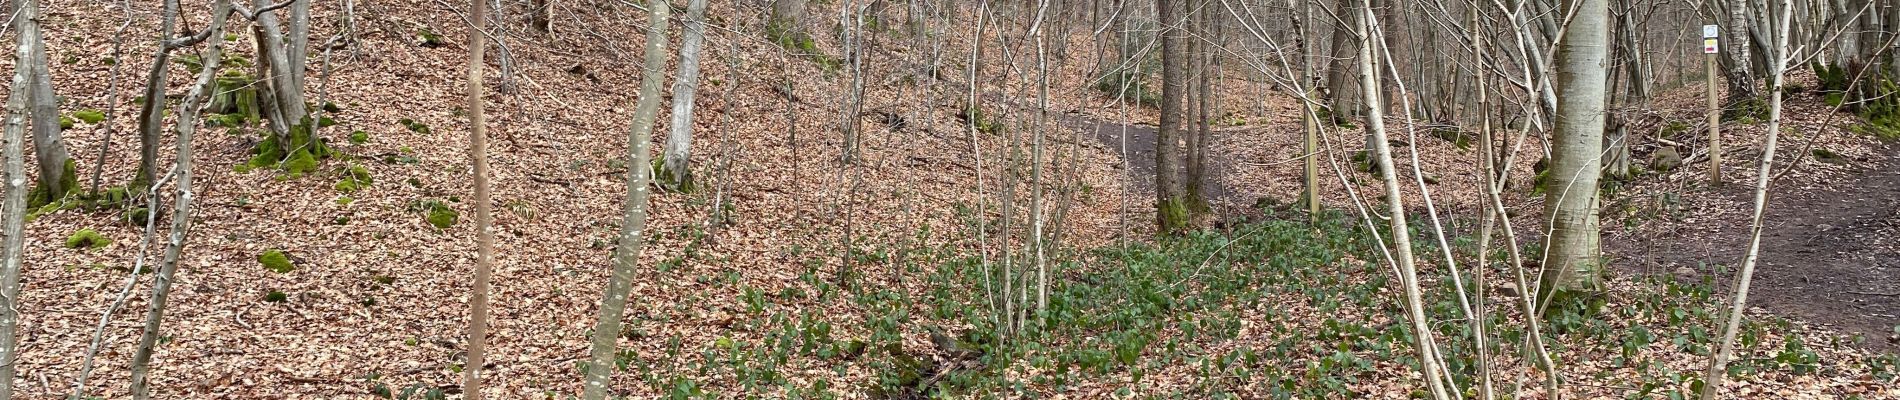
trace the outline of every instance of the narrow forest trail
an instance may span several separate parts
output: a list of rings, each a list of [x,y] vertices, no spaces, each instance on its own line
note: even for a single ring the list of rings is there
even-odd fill
[[[1127,124],[1076,114],[1064,114],[1056,119],[1062,124],[1074,130],[1088,135],[1110,153],[1120,156],[1126,160],[1126,167],[1133,174],[1131,187],[1135,192],[1152,195],[1155,189],[1155,176],[1158,127],[1140,124]],[[1206,157],[1208,171],[1203,181],[1202,195],[1212,203],[1217,204],[1242,201],[1234,198],[1238,194],[1227,187],[1222,178],[1231,169],[1231,160],[1221,154],[1209,152]],[[1209,140],[1213,141],[1228,133],[1217,129],[1212,131]]]
[[[1837,180],[1806,185],[1788,180],[1775,183],[1765,213],[1759,265],[1751,289],[1751,304],[1781,315],[1828,326],[1843,333],[1864,335],[1866,347],[1892,350],[1900,346],[1890,338],[1900,326],[1900,239],[1900,189],[1900,146],[1886,146],[1869,166]],[[1750,226],[1746,220],[1705,219],[1684,223],[1684,229],[1708,234],[1637,235],[1609,241],[1606,251],[1638,268],[1650,268],[1654,272],[1676,271],[1680,275],[1709,273],[1702,265],[1738,266],[1746,248]],[[1749,199],[1754,174],[1751,170],[1745,181],[1739,175],[1730,186],[1708,195],[1733,197],[1743,202]],[[1732,288],[1733,272],[1723,269],[1715,279]]]

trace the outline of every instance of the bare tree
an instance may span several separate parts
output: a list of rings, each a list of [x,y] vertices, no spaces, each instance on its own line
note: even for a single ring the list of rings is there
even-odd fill
[[[274,11],[265,7],[246,15],[254,20],[253,31],[256,40],[259,64],[263,74],[260,92],[260,105],[269,119],[272,133],[269,139],[259,144],[257,164],[272,164],[283,163],[292,174],[303,172],[298,169],[328,155],[329,149],[315,133],[319,123],[310,119],[303,91],[305,57],[303,50],[307,48],[308,18],[298,19],[294,8],[288,24],[291,38],[286,40],[283,27]],[[310,0],[292,0],[279,5],[296,5]]]
[[[1594,293],[1602,290],[1598,217],[1598,183],[1601,173],[1607,75],[1608,19],[1608,0],[1578,0],[1575,15],[1557,51],[1558,103],[1551,166],[1548,172],[1546,212],[1550,234],[1545,255],[1545,273],[1538,298],[1546,300],[1558,292]]]
[[[142,98],[145,99],[139,114],[138,127],[140,134],[140,157],[139,166],[130,188],[136,192],[143,192],[155,178],[153,174],[157,173],[158,153],[165,106],[165,93],[170,51],[176,49],[166,43],[174,37],[175,22],[178,17],[178,0],[163,0],[157,50],[152,66],[148,73],[146,87]]]
[[[19,16],[14,18],[19,45],[29,47],[30,57],[21,61],[16,67],[27,69],[30,75],[27,94],[29,98],[33,141],[40,182],[30,195],[29,205],[42,205],[58,201],[77,186],[75,167],[62,141],[58,101],[53,89],[51,76],[48,70],[46,48],[38,22],[25,20],[42,18],[37,1],[24,1],[16,11]]]
[[[650,23],[644,55],[645,59],[638,102],[636,106],[629,146],[628,196],[612,261],[613,269],[603,296],[598,319],[593,333],[590,357],[585,373],[583,399],[600,400],[607,398],[615,360],[616,339],[620,336],[620,323],[626,307],[645,234],[650,175],[649,154],[651,135],[660,104],[665,77],[667,30],[670,11],[666,0],[652,0],[648,5]]]
[[[486,0],[470,0],[469,36],[468,41],[469,53],[467,89],[467,105],[470,117],[470,133],[469,156],[473,171],[475,222],[477,233],[477,257],[469,300],[470,314],[467,330],[467,354],[463,372],[465,398],[471,400],[481,399],[482,379],[481,372],[485,367],[486,337],[488,326],[488,297],[494,253],[495,237],[492,226],[492,208],[487,141],[485,126],[483,73],[485,66],[486,39],[484,33],[488,4]]]
[[[216,69],[207,64],[199,73],[190,91],[181,106],[176,127],[176,160],[173,169],[177,177],[171,223],[164,252],[154,282],[142,333],[130,367],[132,376],[131,391],[134,400],[150,399],[150,361],[160,334],[160,324],[166,310],[167,300],[176,272],[178,263],[189,232],[195,196],[192,185],[193,148],[192,143],[202,111],[215,82]],[[224,25],[232,7],[231,0],[218,0],[214,6],[211,23],[206,29],[208,33],[205,48],[201,55],[203,60],[220,60]]]
[[[1367,125],[1374,147],[1368,150],[1381,171],[1388,207],[1390,228],[1392,233],[1392,246],[1396,253],[1395,262],[1405,294],[1404,299],[1420,359],[1420,366],[1433,399],[1444,400],[1449,398],[1443,382],[1430,326],[1425,313],[1405,212],[1402,196],[1383,120],[1383,101],[1380,96],[1380,82],[1373,49],[1377,22],[1369,0],[1361,0],[1362,13],[1359,23],[1359,81],[1366,100]]]
[[[1705,383],[1699,396],[1703,400],[1713,400],[1722,389],[1723,381],[1728,374],[1727,365],[1735,351],[1735,341],[1740,329],[1752,279],[1761,249],[1761,239],[1764,228],[1763,218],[1782,119],[1783,95],[1783,79],[1789,56],[1789,27],[1793,11],[1793,0],[1781,0],[1779,23],[1770,28],[1774,30],[1775,42],[1767,55],[1771,57],[1770,78],[1773,86],[1770,91],[1769,118],[1762,159],[1759,164],[1754,193],[1750,240],[1739,273],[1732,302],[1729,307],[1722,333],[1719,352],[1712,357],[1704,379]]]
[[[1156,137],[1155,188],[1158,232],[1165,234],[1186,230],[1188,223],[1185,194],[1179,171],[1183,162],[1179,143],[1186,127],[1185,98],[1188,63],[1187,32],[1184,28],[1186,7],[1182,0],[1155,0],[1162,31],[1162,65],[1163,83],[1160,119]]]
[[[0,200],[0,211],[5,215],[0,220],[0,400],[12,399],[18,347],[17,333],[19,321],[18,301],[20,289],[19,279],[24,256],[26,200],[24,161],[25,126],[28,115],[26,96],[8,96],[4,137],[4,174],[0,179],[4,181],[4,200]],[[10,93],[26,93],[31,80],[29,68],[15,68]],[[15,65],[24,65],[33,56],[29,46],[16,46]],[[37,0],[22,0],[21,11],[37,9]],[[15,24],[37,24],[36,18],[14,18]]]
[[[679,64],[677,77],[674,83],[671,120],[664,152],[664,163],[661,171],[670,186],[677,190],[690,190],[693,186],[689,162],[694,124],[695,94],[699,84],[699,66],[701,49],[705,34],[704,16],[707,0],[691,0],[688,4],[687,15],[683,25],[683,39],[679,54]]]

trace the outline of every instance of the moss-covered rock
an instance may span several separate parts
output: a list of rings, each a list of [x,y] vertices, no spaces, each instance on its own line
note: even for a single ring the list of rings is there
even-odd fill
[[[217,91],[213,94],[207,112],[233,115],[236,123],[228,126],[238,126],[261,120],[261,112],[258,106],[257,79],[243,72],[242,68],[229,68],[216,78]]]
[[[65,244],[67,248],[82,249],[100,249],[109,246],[113,241],[109,238],[92,229],[82,229],[75,232],[67,238]]]
[[[257,258],[258,262],[266,269],[278,273],[287,273],[296,269],[294,265],[283,251],[276,249],[270,249],[261,254]]]
[[[1443,127],[1430,130],[1430,134],[1434,137],[1444,140],[1461,150],[1465,150],[1470,148],[1473,136],[1456,127]]]
[[[105,115],[102,111],[94,109],[84,109],[72,112],[72,117],[88,124],[95,124],[99,123],[105,119]]]
[[[1663,147],[1650,155],[1650,169],[1658,171],[1669,171],[1682,166],[1683,158],[1679,152],[1672,147]]]
[[[1826,148],[1815,148],[1810,152],[1816,161],[1834,164],[1843,163],[1847,160],[1840,155]]]
[[[267,302],[283,303],[288,301],[288,295],[282,291],[272,290],[266,294],[263,300]]]

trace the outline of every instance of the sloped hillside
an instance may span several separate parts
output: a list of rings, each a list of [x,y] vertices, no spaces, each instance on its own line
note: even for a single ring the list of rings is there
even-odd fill
[[[1383,197],[1381,182],[1351,160],[1364,141],[1358,128],[1327,128],[1321,189],[1327,211],[1313,217],[1288,206],[1302,187],[1297,106],[1235,61],[1221,76],[1211,148],[1216,216],[1194,234],[1153,239],[1155,108],[1118,104],[1091,79],[1115,52],[1080,6],[1058,1],[1046,25],[1033,25],[1034,5],[1016,2],[943,3],[930,24],[910,25],[911,2],[891,2],[863,23],[862,47],[841,44],[837,2],[816,1],[802,25],[809,42],[768,23],[766,1],[712,2],[694,119],[694,191],[655,190],[613,388],[629,398],[1062,398],[1421,398],[1416,347],[1376,234],[1387,233],[1359,203]],[[568,398],[576,394],[626,195],[631,122],[647,20],[641,5],[619,0],[553,1],[549,32],[529,27],[527,2],[504,4],[501,40],[489,49],[487,105],[498,239],[487,366],[464,366],[464,331],[475,249],[464,84],[468,36],[461,3],[447,0],[350,0],[315,4],[308,96],[335,105],[322,135],[340,154],[301,177],[244,166],[264,133],[252,126],[209,128],[198,136],[198,211],[166,315],[152,381],[158,398],[174,399],[436,398],[461,391],[459,371],[486,369],[485,398]],[[1642,398],[1692,393],[1722,301],[1721,282],[1616,276],[1594,314],[1557,309],[1548,320],[1526,318],[1501,245],[1477,246],[1479,175],[1462,131],[1410,125],[1392,115],[1402,196],[1415,211],[1427,189],[1444,215],[1448,244],[1416,228],[1429,316],[1459,385],[1474,386],[1475,365],[1493,365],[1499,393],[1534,399],[1546,373],[1526,351],[1527,326],[1546,326],[1569,395],[1582,398]],[[74,208],[44,211],[29,223],[17,384],[24,398],[62,398],[74,392],[97,329],[99,353],[81,395],[123,399],[151,275],[130,273],[150,266],[160,247],[125,217],[135,210]],[[86,185],[96,169],[106,189],[131,181],[138,153],[131,114],[156,44],[157,4],[47,0],[43,20],[63,110],[117,110],[102,124],[78,123],[65,135]],[[1753,312],[1729,394],[1741,398],[1894,398],[1900,357],[1865,352],[1839,333]],[[1507,200],[1525,249],[1534,248],[1542,197],[1532,193],[1540,136],[1523,145]],[[1604,215],[1634,221],[1696,170],[1688,167],[1648,174]],[[1046,277],[1049,302],[1011,338],[998,338],[999,310],[1029,310],[1029,283]],[[1474,289],[1454,288],[1446,256],[1474,258],[1488,248],[1493,265],[1472,268]],[[1881,157],[1872,140],[1856,137],[1822,144],[1847,157]],[[254,38],[238,34],[226,67],[246,71]],[[166,102],[183,95],[190,62],[172,63]],[[184,30],[203,28],[210,1],[187,0]],[[847,125],[863,129],[855,163],[841,162]],[[1497,327],[1488,348],[1468,341],[1472,320]],[[1461,289],[1494,313],[1474,320],[1461,313]],[[1031,254],[1033,228],[1050,233],[1049,254]],[[1694,111],[1666,109],[1646,123],[1693,119]],[[1735,128],[1736,143],[1759,141],[1763,128]],[[1696,104],[1684,87],[1658,104]],[[671,107],[662,107],[653,148],[663,139]],[[861,85],[861,116],[843,114]],[[1840,170],[1827,166],[1790,175],[1808,179]],[[113,56],[115,33],[126,22],[122,55]],[[1029,41],[1032,25],[1061,40]],[[1666,138],[1693,148],[1693,131]],[[106,240],[67,241],[90,229]],[[1635,152],[1645,158],[1658,148],[1646,140]],[[1729,159],[1740,172],[1752,155]]]
[[[358,32],[324,56],[313,55],[309,92],[341,107],[324,136],[346,156],[325,162],[322,173],[292,178],[266,170],[237,172],[260,133],[251,128],[214,128],[200,138],[199,212],[166,320],[153,383],[163,398],[333,398],[365,395],[376,384],[454,388],[473,251],[473,230],[466,221],[438,230],[429,219],[441,209],[470,213],[462,78],[465,30],[459,9],[440,1],[357,2],[349,14],[330,1],[315,4],[315,44],[341,32],[350,13]],[[852,246],[858,272],[892,284],[917,285],[913,280],[887,278],[901,249],[957,245],[966,226],[953,212],[977,197],[971,145],[1002,155],[1003,135],[970,133],[956,116],[968,78],[950,78],[967,51],[955,51],[957,35],[938,36],[944,79],[910,73],[895,62],[867,63],[863,164],[848,169],[839,165],[838,95],[850,80],[832,65],[840,51],[829,35],[816,35],[822,56],[803,55],[760,37],[762,9],[714,1],[698,108],[695,156],[705,190],[657,195],[624,349],[655,359],[669,339],[695,347],[732,334],[742,341],[755,333],[729,331],[748,291],[774,294],[823,282],[797,279],[807,271],[835,283],[846,245]],[[584,353],[625,191],[626,139],[637,80],[644,12],[622,2],[561,3],[553,34],[512,30],[505,45],[514,62],[512,94],[492,86],[488,101],[499,237],[491,344],[492,395],[511,397],[577,391],[576,360]],[[120,221],[116,211],[63,210],[32,221],[23,299],[23,393],[49,398],[69,391],[94,330],[140,254],[152,255],[155,247],[140,246],[140,228]],[[56,88],[74,109],[106,109],[113,34],[127,12],[114,2],[48,1],[45,22],[51,55],[68,62],[54,67]],[[157,5],[136,3],[126,35],[116,129],[103,174],[104,186],[124,185],[137,158],[131,103],[151,58]],[[1069,187],[1085,185],[1070,216],[1071,242],[1085,246],[1113,239],[1113,205],[1092,197],[1117,192],[1104,151],[1082,146],[1056,170]],[[123,307],[109,316],[90,394],[122,398],[148,278]],[[85,178],[104,142],[102,125],[80,125],[66,134]],[[930,45],[891,29],[870,52],[923,64]],[[858,314],[785,297],[771,307],[825,312],[847,337]],[[96,229],[114,242],[98,250],[63,247],[65,236],[82,229]],[[359,191],[342,193],[334,187],[352,165],[367,169],[375,183]],[[724,191],[731,224],[708,225],[715,193]],[[258,262],[261,254],[282,252],[295,269],[276,273]],[[187,27],[204,24],[208,2],[186,0]],[[173,64],[170,95],[182,96],[188,71]],[[1074,88],[1079,62],[1063,66],[1060,84]],[[1074,135],[1050,133],[1050,146],[1071,149]],[[250,35],[240,35],[234,56],[252,56]],[[353,130],[367,133],[362,144],[346,140]]]

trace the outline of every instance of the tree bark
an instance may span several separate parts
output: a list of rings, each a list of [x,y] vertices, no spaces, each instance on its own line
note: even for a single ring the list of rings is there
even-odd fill
[[[1206,179],[1205,154],[1207,143],[1211,134],[1212,100],[1214,94],[1213,75],[1217,67],[1215,63],[1216,55],[1208,50],[1216,38],[1212,24],[1212,10],[1204,6],[1194,10],[1193,20],[1194,34],[1192,55],[1195,65],[1195,94],[1192,98],[1195,123],[1186,134],[1185,147],[1184,192],[1189,210],[1194,216],[1212,211],[1208,200],[1203,193],[1204,183]]]
[[[18,302],[20,287],[19,280],[23,262],[25,238],[24,229],[26,210],[26,177],[24,169],[24,144],[26,140],[27,96],[8,96],[3,142],[4,164],[4,184],[6,189],[0,202],[0,213],[4,214],[0,221],[0,238],[0,399],[11,399],[16,368],[18,341],[17,333],[19,321]],[[29,68],[15,68],[10,93],[26,93],[31,80]],[[33,56],[28,46],[16,46],[15,65],[26,63]],[[33,24],[38,22],[31,18],[15,18],[15,24]],[[22,0],[31,4],[37,0]]]
[[[477,256],[469,299],[470,315],[467,330],[466,362],[463,369],[464,391],[465,399],[472,400],[482,399],[482,372],[485,366],[486,338],[489,317],[488,297],[494,254],[495,237],[492,226],[492,204],[489,177],[489,165],[483,96],[486,41],[482,32],[487,24],[488,0],[470,0],[468,79],[466,83],[468,108],[470,117],[470,134],[469,154],[473,177],[475,213],[475,225],[477,232]]]
[[[645,233],[650,168],[648,152],[653,125],[657,116],[665,77],[667,30],[670,11],[666,0],[653,0],[649,2],[650,22],[644,54],[644,69],[629,142],[628,191],[620,232],[612,259],[613,269],[604,293],[597,322],[592,337],[590,360],[585,372],[584,400],[600,400],[607,398],[615,363],[616,342],[620,334],[621,319],[626,308]]]
[[[37,20],[42,17],[38,1],[23,1],[17,11],[22,17],[16,17],[16,34],[20,45],[30,47],[31,57],[15,67],[28,69],[30,74],[28,91],[32,130],[32,135],[40,184],[32,193],[38,197],[28,201],[32,205],[42,205],[58,201],[77,186],[72,160],[62,140],[59,110],[48,66],[48,59],[42,33]]]
[[[1359,2],[1354,0],[1340,0],[1336,15],[1346,21],[1332,21],[1337,25],[1333,31],[1326,87],[1327,101],[1333,125],[1345,125],[1362,114],[1364,99],[1357,89],[1359,84],[1351,66],[1352,60],[1356,53],[1357,42],[1354,36],[1353,26],[1346,24],[1357,24],[1358,19],[1363,18],[1364,12],[1360,9]]]
[[[1173,234],[1185,230],[1187,223],[1185,198],[1179,170],[1183,161],[1179,143],[1185,127],[1184,105],[1188,65],[1186,32],[1183,28],[1185,4],[1179,0],[1157,0],[1156,6],[1162,28],[1162,78],[1161,111],[1156,140],[1155,185],[1158,234]]]
[[[671,118],[664,154],[664,172],[669,174],[670,185],[677,190],[690,190],[693,186],[689,160],[692,140],[695,94],[698,87],[700,52],[704,36],[704,13],[707,0],[691,0],[688,4],[687,17],[683,25],[683,38],[679,56],[679,65],[677,77],[674,83]]]
[[[1730,0],[1729,25],[1721,48],[1729,55],[1728,84],[1729,88],[1728,101],[1730,108],[1753,100],[1759,97],[1754,85],[1753,60],[1750,53],[1752,32],[1750,27],[1749,4],[1748,0]]]
[[[131,365],[132,382],[130,391],[135,400],[150,399],[150,362],[160,335],[160,327],[179,260],[189,232],[195,195],[192,186],[193,147],[192,142],[206,101],[214,87],[217,70],[213,61],[208,61],[200,72],[180,109],[176,127],[176,190],[168,239],[154,283],[142,334]],[[210,32],[201,60],[221,60],[222,31],[232,6],[230,0],[218,0],[212,13],[212,21],[207,28]]]
[[[1551,166],[1546,189],[1546,214],[1549,219],[1549,240],[1544,259],[1545,272],[1539,294],[1541,300],[1558,291],[1593,293],[1602,290],[1597,205],[1598,182],[1602,163],[1600,155],[1605,124],[1605,106],[1608,35],[1608,0],[1579,0],[1578,8],[1557,52],[1558,103]]]
[[[256,15],[255,28],[257,35],[257,44],[261,66],[265,69],[264,88],[269,96],[259,99],[268,104],[273,111],[272,124],[277,146],[287,156],[303,147],[316,146],[314,121],[307,124],[303,120],[308,114],[302,91],[302,65],[291,56],[293,49],[287,42],[275,12],[263,12]]]
[[[1401,279],[1408,316],[1420,362],[1420,371],[1434,400],[1448,399],[1448,392],[1443,383],[1430,326],[1424,308],[1403,200],[1383,119],[1384,102],[1381,96],[1381,87],[1373,49],[1376,22],[1369,0],[1361,0],[1361,5],[1365,7],[1359,23],[1359,81],[1366,100],[1367,128],[1373,147],[1368,149],[1380,170],[1386,195],[1396,266]]]
[[[1719,352],[1711,360],[1704,379],[1706,383],[1700,395],[1701,400],[1713,400],[1722,389],[1723,381],[1728,374],[1727,365],[1735,350],[1734,346],[1746,305],[1753,274],[1760,254],[1762,233],[1764,228],[1763,218],[1782,118],[1783,96],[1782,89],[1788,54],[1789,33],[1787,27],[1791,21],[1792,0],[1783,0],[1778,24],[1774,27],[1775,42],[1768,55],[1772,60],[1769,71],[1772,87],[1769,94],[1769,116],[1763,155],[1759,165],[1753,200],[1753,212],[1751,220],[1751,236],[1739,273],[1734,296],[1726,317]]]
[[[285,21],[289,29],[286,47],[294,81],[298,88],[303,87],[307,67],[309,40],[311,0],[296,0],[288,8],[288,21]]]
[[[158,50],[149,72],[138,124],[140,135],[140,158],[139,167],[129,190],[133,192],[145,192],[150,183],[156,179],[158,150],[165,106],[165,93],[170,49],[166,48],[165,42],[173,37],[175,21],[178,16],[178,0],[164,0],[161,13],[160,34],[157,44]]]

